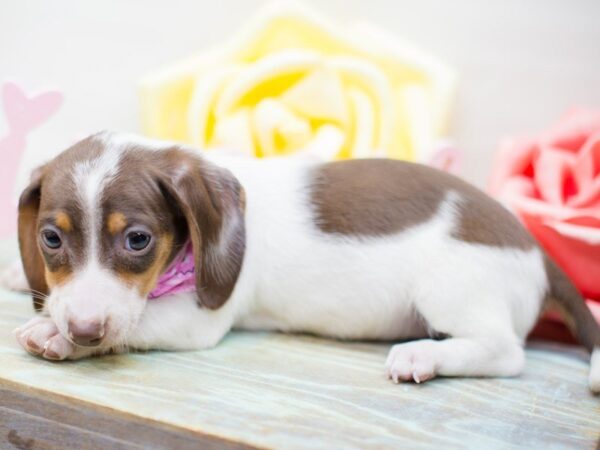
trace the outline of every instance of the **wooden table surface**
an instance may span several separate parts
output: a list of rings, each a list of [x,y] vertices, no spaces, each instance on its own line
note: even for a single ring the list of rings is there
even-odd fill
[[[75,362],[56,363],[33,358],[17,346],[11,332],[33,314],[28,296],[0,290],[0,448],[61,448],[66,442],[81,448],[231,448],[244,447],[341,449],[346,448],[462,448],[595,449],[600,438],[600,398],[592,396],[587,389],[588,356],[580,349],[550,344],[532,344],[528,349],[525,375],[514,379],[440,379],[420,385],[411,384],[393,385],[382,375],[388,344],[345,343],[304,336],[239,332],[231,333],[216,349],[199,352],[156,352],[109,356]],[[16,255],[13,242],[0,243],[0,265]]]

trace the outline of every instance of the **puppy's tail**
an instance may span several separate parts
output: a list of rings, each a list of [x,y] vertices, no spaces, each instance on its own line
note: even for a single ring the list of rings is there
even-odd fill
[[[567,276],[549,257],[545,255],[545,264],[549,285],[548,300],[558,308],[565,322],[573,334],[578,340],[591,354],[591,366],[589,376],[589,386],[592,392],[600,394],[600,326],[596,321],[580,293]]]

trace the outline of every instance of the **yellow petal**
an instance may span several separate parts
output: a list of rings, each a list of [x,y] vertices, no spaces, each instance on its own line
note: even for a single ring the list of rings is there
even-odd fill
[[[350,156],[356,158],[361,158],[371,156],[375,148],[375,109],[373,104],[368,95],[357,89],[350,89],[349,94],[352,106],[353,116],[352,122],[353,124],[353,132],[352,141],[350,145]]]
[[[400,90],[400,96],[403,109],[401,116],[402,123],[408,140],[408,145],[411,150],[412,155],[419,161],[429,161],[432,155],[435,132],[435,126],[431,107],[427,92],[422,86],[414,85],[409,85]],[[400,152],[404,149],[400,148],[390,150],[390,157],[400,158],[406,155]]]
[[[349,88],[365,93],[373,109],[373,150],[388,156],[409,159],[423,159],[430,142],[444,132],[456,79],[455,72],[432,56],[392,35],[371,26],[331,23],[310,9],[296,3],[282,2],[264,9],[228,41],[181,64],[147,77],[142,83],[141,98],[142,126],[146,134],[156,137],[201,143],[203,134],[210,142],[213,125],[223,118],[228,119],[240,108],[253,108],[264,98],[285,96],[285,92],[297,83],[299,91],[310,95],[291,94],[290,109],[304,116],[308,111],[325,118],[311,119],[310,124],[316,134],[323,122],[334,122],[344,136],[342,149],[337,157],[349,157],[354,147],[366,149],[360,142],[367,142],[371,123],[365,122],[367,103],[349,97]],[[219,67],[236,65],[243,67],[242,74],[227,82],[223,91],[210,99],[194,100],[193,110],[188,113],[198,76]],[[305,75],[324,64],[340,75],[348,122],[344,125],[339,93],[330,88],[322,89],[321,82],[314,83]],[[291,134],[278,129],[274,132],[276,148],[287,148]],[[311,104],[318,96],[312,96],[318,89],[335,99]],[[363,124],[352,126],[351,113],[362,112],[355,117]],[[338,68],[332,63],[341,56]],[[303,85],[307,79],[309,86]]]
[[[210,142],[210,147],[220,147],[238,152],[242,152],[252,155],[255,147],[251,125],[250,113],[248,109],[239,109],[234,114],[222,118],[216,123],[213,137]]]
[[[142,115],[141,119],[144,134],[155,138],[182,141],[186,141],[188,136],[187,123],[187,110],[194,85],[194,77],[187,77],[180,80],[173,80],[160,86],[142,86],[140,97],[140,108]]]
[[[305,145],[311,137],[311,129],[309,124],[291,112],[278,101],[271,99],[265,99],[258,104],[255,109],[253,115],[253,128],[260,150],[261,156],[275,156],[290,153]]]
[[[371,56],[372,60],[380,64],[395,85],[401,86],[405,84],[420,84],[431,93],[432,117],[434,128],[434,132],[438,135],[445,131],[458,78],[456,71],[434,56],[415,45],[385,30],[377,28],[370,24],[360,23],[354,26],[351,33],[354,39],[363,43],[365,54]]]
[[[206,52],[199,56],[187,59],[175,65],[148,75],[141,80],[139,89],[141,118],[143,132],[150,137],[187,142],[189,133],[187,127],[188,123],[187,113],[195,83],[198,75],[220,63],[220,56],[215,52]]]
[[[352,51],[352,47],[343,36],[346,30],[337,27],[304,5],[294,2],[272,2],[264,8],[246,24],[227,46],[234,59],[253,63],[268,54],[291,48],[308,48],[315,49],[324,54],[337,54]]]
[[[277,96],[287,89],[307,72],[317,66],[319,59],[317,52],[306,50],[290,50],[275,54],[269,55],[252,65],[248,65],[223,91],[216,106],[215,111],[217,118],[227,114],[236,107],[241,105],[250,106],[257,103],[264,98]]]
[[[316,133],[312,139],[299,153],[322,161],[329,161],[335,159],[342,150],[345,140],[345,134],[340,128],[333,125],[326,124],[319,127]]]
[[[392,101],[393,90],[388,80],[381,70],[367,60],[350,57],[336,57],[331,59],[330,63],[343,77],[345,83],[358,88],[369,96],[375,107],[375,122],[376,130],[374,146],[382,148],[387,148],[390,144],[392,129],[394,122],[394,109]]]
[[[295,112],[311,119],[320,120],[325,120],[340,124],[346,124],[348,120],[348,108],[347,101],[345,97],[341,80],[337,73],[331,68],[326,65],[324,65],[312,71],[286,91],[281,98],[283,102]]]
[[[229,79],[240,71],[239,66],[225,66],[208,71],[205,75],[197,78],[189,106],[187,121],[188,121],[188,141],[193,144],[203,147],[211,140],[213,131],[214,121],[212,110],[217,97],[222,90],[225,84]]]

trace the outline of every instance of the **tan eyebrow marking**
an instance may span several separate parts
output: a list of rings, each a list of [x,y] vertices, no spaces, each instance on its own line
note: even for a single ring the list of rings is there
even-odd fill
[[[55,216],[55,222],[58,228],[59,227],[62,231],[66,232],[70,232],[72,229],[72,223],[69,216],[64,212],[58,212]]]
[[[109,215],[107,220],[107,224],[109,232],[113,235],[115,235],[123,231],[127,224],[127,221],[123,213],[118,212],[114,212]]]
[[[145,296],[149,294],[151,290],[155,287],[158,280],[168,261],[171,250],[173,246],[174,238],[173,233],[166,233],[160,237],[155,259],[150,267],[144,273],[138,274],[134,274],[123,271],[117,271],[117,276],[128,285],[137,287],[141,295]]]
[[[52,272],[45,267],[45,278],[47,283],[50,288],[57,286],[62,285],[71,279],[72,275],[72,270],[65,268],[61,268],[57,271]]]

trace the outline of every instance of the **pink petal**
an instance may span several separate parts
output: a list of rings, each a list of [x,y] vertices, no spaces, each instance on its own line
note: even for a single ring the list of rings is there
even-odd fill
[[[462,152],[451,145],[440,145],[431,158],[428,164],[434,168],[454,174],[458,174],[462,165]]]
[[[575,167],[578,177],[591,180],[599,176],[600,176],[600,129],[599,131],[591,135],[587,140],[579,152],[576,162]]]
[[[552,221],[544,222],[547,226],[552,227],[557,232],[563,236],[581,241],[591,245],[600,245],[600,220],[589,217],[583,218],[575,218],[571,220],[563,221]]]
[[[568,150],[574,152],[578,151],[588,138],[592,134],[600,130],[600,111],[582,108],[573,108],[562,117],[561,120],[542,137],[542,141],[550,145]]]
[[[526,197],[537,198],[537,191],[532,179],[524,176],[514,176],[513,178],[506,180],[500,191],[498,192],[498,196],[504,198]]]
[[[600,300],[600,244],[592,244],[574,236],[568,236],[561,233],[550,223],[535,216],[524,216],[524,220],[527,227],[548,253],[565,271],[585,296],[595,300]],[[596,230],[600,227],[600,219],[581,218],[582,222],[593,225]]]
[[[577,195],[572,197],[567,200],[567,206],[574,208],[583,208],[600,210],[600,176],[588,184],[583,186],[581,190]]]
[[[567,194],[565,187],[570,183],[574,183],[574,177],[572,168],[575,162],[575,155],[550,147],[542,147],[540,152],[534,164],[535,170],[534,177],[536,186],[541,198],[552,204],[559,205],[564,204]]]
[[[531,216],[535,216],[544,219],[569,220],[578,217],[585,216],[600,219],[600,210],[596,208],[588,208],[578,209],[557,205],[553,205],[538,199],[518,196],[512,197],[501,197],[502,201],[508,205],[511,209],[515,210],[521,215],[525,214]]]
[[[531,170],[534,159],[538,152],[537,146],[534,140],[528,139],[506,139],[501,144],[493,165],[493,169],[489,183],[489,190],[492,195],[496,195],[501,190],[504,183],[509,179],[516,175],[531,175],[527,172]]]

